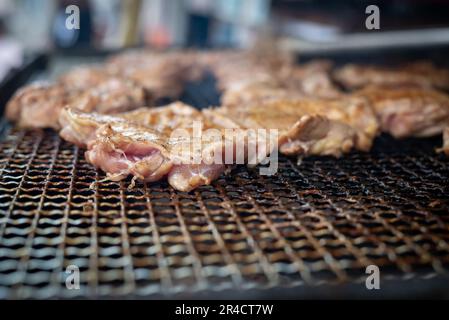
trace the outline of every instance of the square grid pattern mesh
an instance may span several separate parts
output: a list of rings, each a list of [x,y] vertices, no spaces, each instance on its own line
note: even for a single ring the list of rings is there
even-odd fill
[[[54,131],[25,131],[5,126],[0,145],[0,297],[21,298],[77,297],[170,296],[208,291],[262,289],[339,285],[365,282],[365,266],[375,264],[381,268],[383,279],[425,279],[446,275],[449,270],[449,160],[443,156],[435,154],[434,147],[441,141],[421,140],[397,142],[382,136],[371,153],[353,153],[339,159],[320,157],[304,159],[300,165],[293,160],[281,156],[277,176],[259,176],[257,169],[237,168],[229,175],[224,175],[210,186],[203,186],[190,193],[176,192],[165,182],[146,184],[140,182],[130,189],[130,179],[119,182],[105,181],[103,173],[85,162],[82,149],[61,140]],[[80,290],[68,290],[65,283],[67,267],[73,265],[79,267],[81,279]]]

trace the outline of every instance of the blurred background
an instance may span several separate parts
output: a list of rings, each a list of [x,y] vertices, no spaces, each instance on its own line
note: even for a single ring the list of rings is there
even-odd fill
[[[157,48],[182,47],[206,48],[213,47],[251,47],[257,40],[277,37],[282,45],[295,50],[309,51],[388,46],[408,46],[428,44],[449,44],[449,1],[440,0],[414,1],[395,0],[377,1],[351,0],[347,1],[289,0],[80,0],[0,0],[0,80],[13,68],[21,64],[25,54],[31,52],[50,52],[56,50],[115,50],[128,47],[145,46]],[[366,7],[371,4],[377,4],[380,10],[380,30],[367,30],[365,26]],[[80,11],[80,30],[69,30],[65,26],[67,16],[66,7],[70,5],[77,5]]]

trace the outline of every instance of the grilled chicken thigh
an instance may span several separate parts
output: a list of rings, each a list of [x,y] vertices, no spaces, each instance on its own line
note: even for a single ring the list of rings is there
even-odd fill
[[[149,128],[169,137],[175,129],[182,128],[191,130],[195,122],[200,123],[203,129],[210,128],[212,124],[196,109],[188,105],[181,102],[175,102],[165,106],[153,108],[142,107],[132,111],[121,113],[111,116],[94,113],[90,113],[82,112],[76,109],[67,108],[62,111],[59,119],[62,128],[60,135],[66,140],[76,144],[81,147],[86,147],[90,139],[95,137],[96,130],[102,125],[110,123],[127,123]]]
[[[298,91],[309,97],[322,98],[338,98],[342,93],[333,82],[330,75],[332,68],[332,63],[327,60],[316,60],[303,64],[289,66],[280,71],[280,77],[284,86],[288,89]]]
[[[252,105],[263,102],[282,99],[296,99],[305,97],[320,98],[334,98],[338,97],[342,94],[332,81],[330,76],[330,72],[332,65],[329,61],[314,61],[300,65],[296,65],[285,62],[276,64],[280,68],[269,68],[270,64],[257,64],[256,60],[248,59],[233,64],[227,67],[215,67],[215,73],[218,77],[220,86],[223,91],[222,100],[222,104],[228,107],[236,107],[240,108],[246,105]]]
[[[318,100],[314,99],[280,100],[263,103],[240,109],[224,107],[203,111],[211,120],[223,127],[237,127],[249,129],[277,129],[279,133],[278,139],[280,152],[289,155],[332,155],[337,156],[350,151],[352,147],[366,151],[370,149],[372,142],[378,131],[377,119],[364,98],[348,98],[334,100]]]
[[[131,110],[144,105],[145,101],[145,95],[143,89],[130,81],[112,77],[105,80],[90,88],[81,90],[70,88],[62,83],[46,84],[33,84],[20,89],[9,102],[6,108],[6,115],[8,119],[17,122],[18,126],[29,128],[47,128],[60,129],[59,122],[59,114],[64,107],[68,107],[81,110],[88,112],[94,111],[99,113],[110,114]]]
[[[449,125],[449,95],[430,88],[424,88],[413,86],[382,87],[374,86],[370,86],[355,93],[356,95],[365,97],[369,99],[378,117],[382,130],[391,134],[396,138],[415,137],[426,137],[439,134]]]
[[[449,70],[438,68],[429,62],[421,61],[419,62],[411,63],[398,68],[392,68],[373,66],[368,66],[349,64],[337,70],[334,74],[335,79],[347,88],[360,88],[369,85],[415,85],[429,88],[433,87],[443,89],[449,89]]]
[[[87,161],[106,172],[111,180],[122,180],[130,174],[144,181],[156,181],[167,175],[173,164],[169,156],[169,151],[167,143],[167,138],[157,132],[147,128],[131,124],[125,121],[113,121],[98,127],[95,133],[95,138],[90,139],[88,145],[88,149],[85,154]]]
[[[153,51],[133,51],[117,55],[108,60],[105,67],[111,74],[115,74],[135,82],[144,88],[153,99],[157,99],[165,97],[175,98],[182,93],[184,86],[187,81],[198,79],[203,74],[203,70],[197,62],[197,57],[193,52],[183,51],[157,52]]]
[[[219,176],[226,168],[222,156],[234,149],[233,143],[225,143],[222,135],[222,131],[218,130],[218,138],[196,137],[195,132],[196,128],[194,122],[202,120],[201,113],[190,107],[181,103],[175,103],[165,107],[150,109],[140,109],[135,111],[114,116],[109,116],[66,109],[61,114],[61,124],[63,128],[60,134],[65,139],[83,147],[87,147],[86,158],[89,162],[105,171],[111,179],[122,179],[130,174],[143,181],[155,181],[167,176],[169,183],[177,190],[188,191],[205,184],[209,184]],[[207,128],[211,128],[205,118],[200,124],[200,135]]]
[[[146,182],[158,181],[162,178],[166,177],[171,186],[180,191],[189,191],[202,185],[209,184],[221,175],[227,167],[221,163],[214,163],[212,158],[204,157],[196,163],[191,160],[192,155],[179,152],[187,147],[190,151],[194,143],[191,139],[186,138],[178,139],[172,139],[148,128],[140,126],[127,124],[120,123],[116,126],[109,124],[99,127],[96,133],[96,138],[90,142],[86,155],[86,159],[95,166],[100,168],[107,173],[109,178],[113,180],[121,180],[129,175]],[[222,142],[214,144],[202,145],[204,154],[212,154],[221,150]]]
[[[145,103],[145,93],[143,88],[128,80],[112,77],[111,77],[91,88],[83,91],[67,105],[67,107],[81,110],[87,112],[95,112],[105,114],[113,114],[135,109],[144,105]]]
[[[58,119],[60,110],[65,106],[76,100],[78,93],[76,90],[69,90],[64,86],[60,84],[36,83],[19,89],[6,106],[6,117],[10,120],[16,122],[18,126],[26,128],[50,128],[59,129]]]
[[[135,110],[118,114],[119,117],[151,128],[159,132],[169,135],[177,128],[182,128],[192,130],[192,126],[196,124],[201,125],[203,130],[204,129],[210,128],[212,124],[206,119],[200,111],[191,106],[178,101],[167,105],[155,108],[139,108]]]
[[[97,130],[102,126],[113,123],[118,127],[121,124],[126,124],[126,120],[116,116],[105,115],[94,113],[87,113],[74,109],[65,108],[61,112],[59,118],[59,122],[62,129],[59,133],[62,138],[82,148],[86,148],[92,140],[95,140]]]
[[[112,77],[112,74],[108,73],[106,69],[99,66],[80,66],[68,71],[59,78],[58,82],[62,84],[71,90],[79,90],[88,89],[93,87],[107,80]]]
[[[295,89],[289,89],[268,83],[258,82],[250,82],[246,83],[239,83],[234,85],[223,92],[221,99],[221,104],[229,108],[235,107],[236,108],[242,108],[256,104],[281,99],[292,99],[304,97],[304,94]]]

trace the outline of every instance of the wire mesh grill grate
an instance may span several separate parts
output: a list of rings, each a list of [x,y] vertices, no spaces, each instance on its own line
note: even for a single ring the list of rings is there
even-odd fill
[[[257,171],[239,167],[210,186],[204,186],[191,193],[175,192],[164,182],[137,185],[129,190],[130,179],[120,182],[102,181],[104,175],[85,162],[82,150],[63,141],[53,131],[24,131],[8,128],[0,145],[0,297],[58,297],[121,296],[131,294],[137,296],[168,295],[208,290],[243,289],[260,289],[365,282],[365,266],[372,264],[380,266],[384,279],[426,278],[446,274],[449,269],[449,162],[443,157],[422,149],[404,153],[391,152],[355,153],[341,159],[323,158],[307,158],[299,165],[287,158],[280,158],[278,175],[272,177],[260,176]],[[71,265],[79,266],[81,278],[80,290],[67,290],[65,269]]]

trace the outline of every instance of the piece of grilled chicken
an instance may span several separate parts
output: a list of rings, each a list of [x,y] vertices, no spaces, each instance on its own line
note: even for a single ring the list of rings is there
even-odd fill
[[[334,78],[345,87],[351,89],[361,88],[370,85],[394,86],[397,85],[413,85],[430,88],[449,89],[449,70],[436,67],[431,62],[423,61],[419,61],[398,67],[388,67],[348,64],[339,69],[334,72]]]
[[[107,173],[109,178],[113,180],[120,180],[130,175],[147,182],[156,181],[166,176],[169,184],[176,189],[182,191],[189,191],[201,185],[209,184],[220,176],[227,167],[221,157],[228,152],[225,148],[235,148],[232,143],[225,143],[219,130],[220,139],[204,137],[200,140],[195,138],[194,131],[194,121],[201,121],[201,131],[210,128],[208,120],[203,118],[200,112],[191,107],[181,103],[175,103],[164,107],[149,109],[141,109],[115,116],[110,116],[91,113],[84,113],[77,110],[65,109],[61,114],[61,124],[63,128],[60,133],[63,138],[80,146],[87,148],[86,160]],[[216,156],[220,157],[221,162],[217,161]],[[199,153],[195,153],[196,148],[200,149]],[[175,134],[177,130],[185,130],[179,132]]]
[[[101,65],[84,65],[72,69],[63,74],[59,77],[58,82],[62,84],[71,90],[83,90],[91,88],[96,86],[106,81],[112,77],[114,77],[114,75]]]
[[[77,99],[78,91],[67,90],[65,86],[61,84],[39,83],[35,83],[19,89],[7,104],[5,112],[7,119],[15,122],[19,127],[28,128],[53,128],[57,129],[59,125],[58,119],[60,110],[65,106],[71,103]]]
[[[332,80],[331,73],[334,64],[328,60],[314,60],[309,62],[297,65],[297,64],[285,67],[281,70],[279,75],[284,87],[290,90],[295,90],[300,92],[307,97],[320,98],[336,98],[341,97],[342,93]]]
[[[95,112],[107,114],[112,114],[134,109],[145,104],[145,93],[143,89],[131,81],[113,77],[109,77],[94,86],[86,89],[72,88],[63,83],[32,84],[19,90],[8,103],[6,109],[6,116],[9,120],[14,121],[21,127],[28,128],[47,128],[60,129],[59,122],[59,114],[64,107],[68,107],[81,110],[87,112]]]
[[[215,143],[203,143],[203,156],[197,162],[191,161],[192,154],[184,154],[180,150],[191,150],[194,145],[191,139],[168,137],[146,127],[140,126],[126,122],[113,122],[99,127],[95,133],[96,138],[90,141],[85,155],[87,161],[106,172],[110,180],[121,180],[130,175],[144,182],[154,182],[166,177],[170,185],[177,190],[188,192],[202,185],[208,185],[220,176],[226,168],[225,164],[214,162],[214,154],[222,151],[223,143],[219,142]]]
[[[178,97],[182,92],[186,82],[199,79],[204,73],[204,68],[199,62],[198,54],[192,51],[174,51],[162,52],[143,50],[137,51],[130,51],[116,55],[108,59],[105,65],[105,69],[110,73],[133,81],[143,87],[154,100],[167,97],[174,98]]]
[[[81,147],[86,148],[90,140],[95,139],[95,133],[99,126],[110,123],[128,123],[149,128],[162,134],[168,136],[178,128],[184,128],[190,130],[194,122],[201,122],[203,130],[209,128],[213,125],[204,117],[200,111],[188,105],[181,102],[175,102],[164,106],[153,108],[143,107],[130,111],[117,114],[113,116],[101,115],[94,113],[81,112],[75,109],[65,108],[61,113],[59,120],[62,128],[60,134],[64,139]]]
[[[273,64],[257,64],[255,60],[248,58],[247,59],[236,61],[229,65],[224,63],[213,68],[214,72],[218,79],[219,86],[223,92],[221,101],[224,106],[242,108],[240,107],[272,100],[285,99],[296,99],[304,97],[323,98],[334,98],[338,97],[342,94],[332,81],[330,75],[330,71],[333,65],[328,61],[318,60],[299,65],[290,64],[286,62],[275,64],[279,69],[270,68]]]
[[[354,97],[342,97],[338,99],[313,99],[279,100],[267,102],[240,109],[224,107],[202,111],[214,122],[223,127],[253,129],[278,129],[278,143],[280,152],[287,155],[328,155],[339,156],[350,151],[353,147],[359,150],[368,151],[371,147],[374,139],[378,132],[378,125],[376,117],[365,98]]]
[[[304,94],[298,90],[294,89],[290,89],[283,87],[278,84],[274,84],[267,82],[247,81],[249,82],[243,82],[235,83],[234,85],[223,91],[221,98],[221,104],[229,108],[236,108],[238,109],[266,102],[282,99],[299,99],[304,97]]]
[[[445,127],[449,126],[449,95],[431,88],[425,88],[413,86],[381,87],[377,86],[370,86],[354,93],[355,95],[364,97],[369,99],[378,117],[382,131],[390,133],[396,138],[417,137],[426,137],[441,134]]]
[[[113,114],[135,109],[144,105],[146,101],[144,89],[142,87],[131,81],[115,77],[111,77],[96,86],[84,91],[66,107],[78,109],[87,112],[95,112],[105,114]]]

